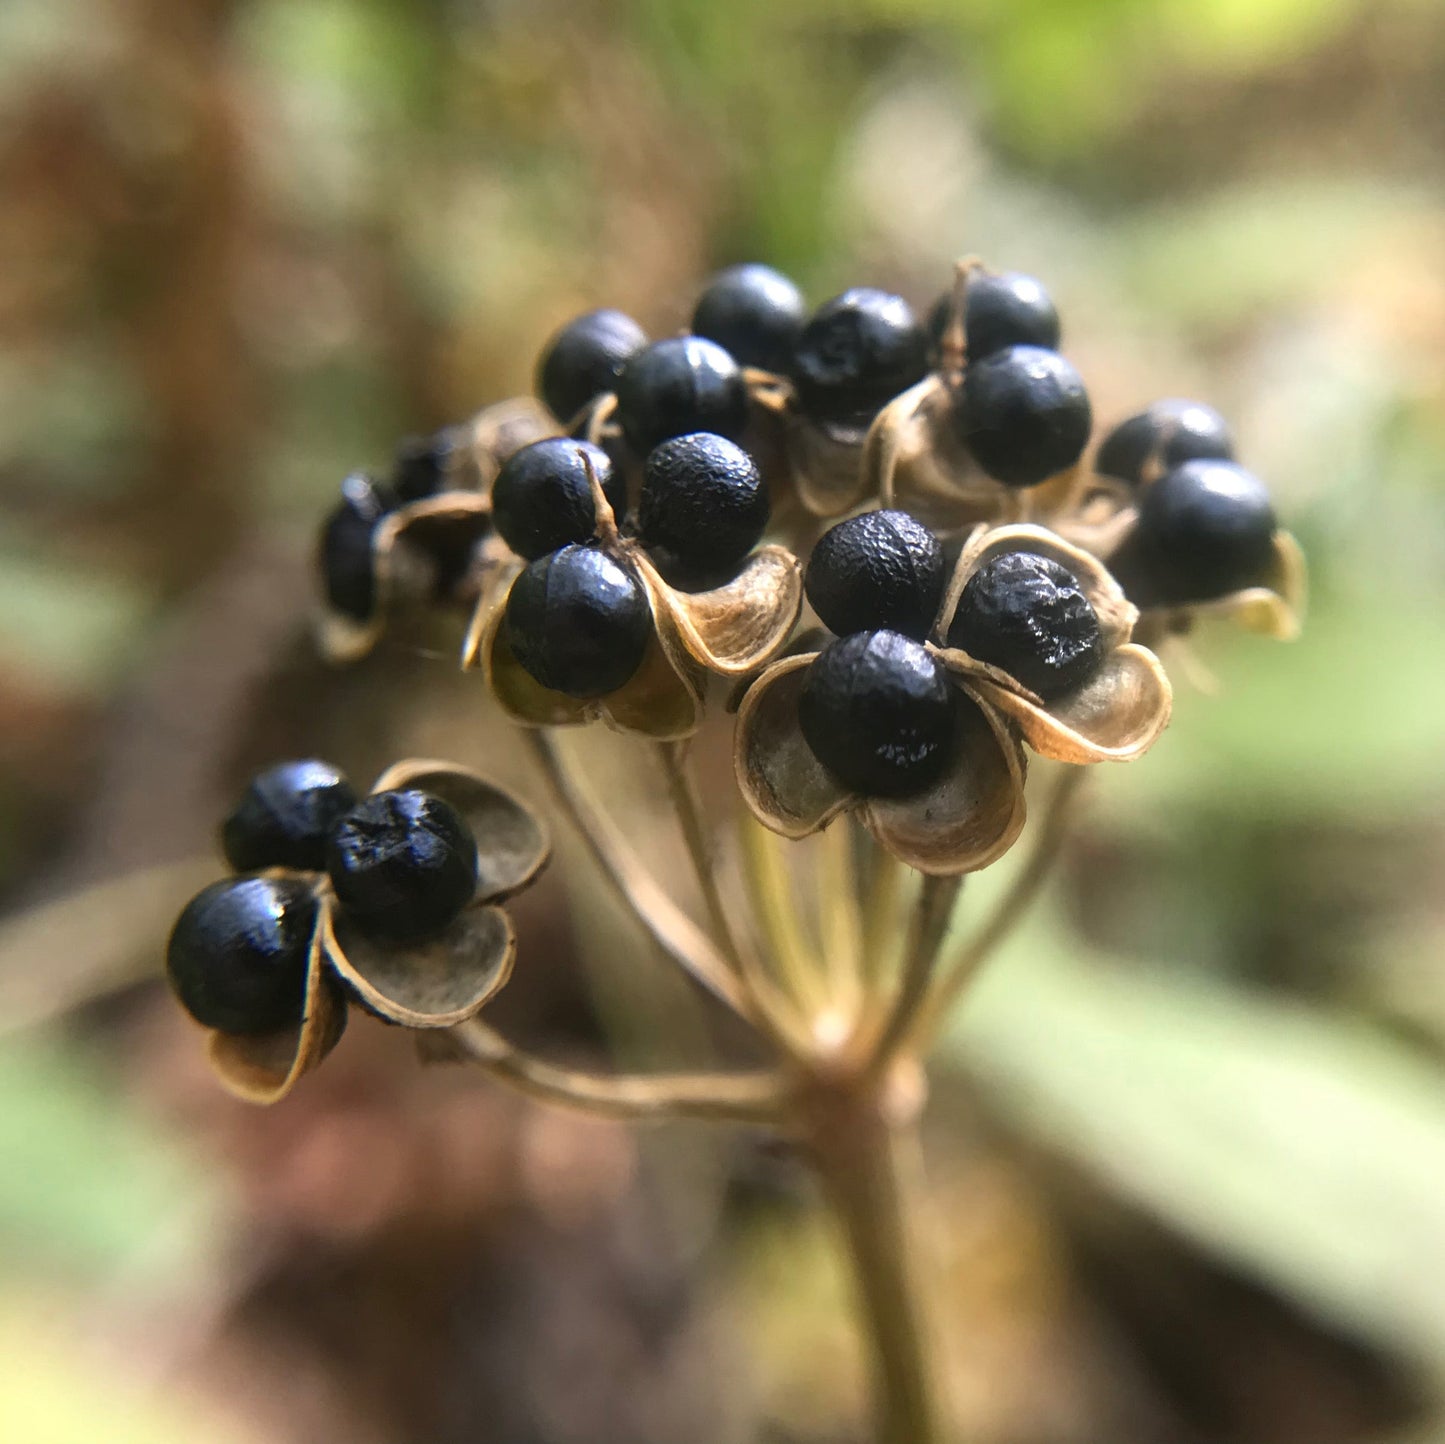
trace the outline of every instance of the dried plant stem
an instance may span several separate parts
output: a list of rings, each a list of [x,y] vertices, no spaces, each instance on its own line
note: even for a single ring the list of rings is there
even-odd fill
[[[696,982],[743,1017],[757,1022],[755,1007],[728,962],[706,936],[671,899],[640,860],[617,826],[599,809],[567,765],[550,731],[543,729],[522,730],[560,806],[572,822],[601,871],[664,952]]]
[[[850,822],[845,815],[824,831],[818,841],[819,852],[818,881],[819,930],[824,971],[831,1003],[849,1016],[855,1014],[861,1000],[863,927]]]
[[[911,921],[902,970],[896,994],[871,1046],[867,1070],[871,1076],[882,1076],[907,1039],[927,999],[934,980],[939,951],[946,936],[956,903],[962,889],[963,877],[924,877]]]
[[[1049,797],[1030,853],[985,924],[940,969],[929,996],[919,1010],[909,1036],[913,1045],[923,1052],[941,1026],[955,1000],[1030,907],[1044,884],[1066,838],[1075,802],[1088,769],[1080,766],[1065,766]]]
[[[807,1135],[811,1157],[842,1228],[871,1362],[877,1444],[941,1444],[945,1437],[932,1331],[917,1251],[918,1216],[909,1185],[918,1163],[917,1140],[912,1124],[889,1118],[881,1089],[872,1085],[860,1090],[843,1085],[818,1092]]]
[[[520,1050],[478,1018],[452,1028],[449,1035],[466,1056],[509,1085],[534,1098],[602,1116],[643,1122],[682,1118],[777,1124],[783,1116],[789,1089],[782,1075],[767,1073],[717,1074],[594,1075],[551,1064]]]

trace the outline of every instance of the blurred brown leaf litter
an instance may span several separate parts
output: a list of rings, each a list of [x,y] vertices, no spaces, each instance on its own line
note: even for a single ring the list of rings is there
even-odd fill
[[[385,465],[394,442],[525,388],[545,333],[582,307],[614,303],[665,334],[710,266],[755,255],[791,270],[817,300],[858,279],[928,300],[962,250],[1050,277],[1105,422],[1148,394],[1197,393],[1238,415],[1247,457],[1275,486],[1317,566],[1319,604],[1298,650],[1206,645],[1225,695],[1183,697],[1168,745],[1097,799],[1045,920],[999,961],[939,1068],[930,1136],[956,1399],[973,1438],[1000,1444],[1434,1444],[1445,1438],[1445,918],[1440,911],[1445,516],[1438,463],[1445,432],[1442,139],[1445,31],[1430,0],[1002,6],[863,0],[841,5],[356,0],[6,0],[0,26],[0,883],[14,913],[1,930],[0,1428],[6,1438],[231,1439],[257,1444],[860,1439],[862,1379],[837,1264],[794,1166],[745,1137],[639,1134],[551,1114],[414,1058],[405,1041],[362,1019],[313,1086],[264,1116],[223,1100],[154,984],[164,919],[207,863],[212,822],[252,767],[284,755],[329,755],[363,780],[403,753],[506,757],[446,634],[411,636],[349,673],[325,672],[307,638],[312,533],[345,471]],[[505,994],[508,1023],[559,1057],[627,1053],[653,1010],[729,1046],[701,1001],[674,995],[570,859],[518,913],[529,965]]]

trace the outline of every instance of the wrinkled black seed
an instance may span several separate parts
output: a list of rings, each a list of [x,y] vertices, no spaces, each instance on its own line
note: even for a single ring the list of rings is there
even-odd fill
[[[1137,527],[1109,563],[1129,599],[1144,607],[1208,601],[1265,581],[1272,565],[1276,517],[1266,488],[1255,476],[1232,462],[1194,459],[1174,469],[1141,494]]]
[[[673,437],[698,432],[712,432],[737,441],[743,436],[748,414],[747,393],[740,368],[732,356],[717,343],[696,335],[661,340],[636,353],[626,364],[617,382],[618,418],[629,443],[640,457],[648,454],[655,446]]]
[[[845,788],[867,797],[904,797],[926,789],[946,772],[956,744],[956,696],[943,670],[923,646],[895,632],[882,630],[855,634],[831,643],[808,668],[799,703],[799,721],[805,740],[817,759]]]
[[[363,800],[336,823],[329,837],[326,852],[327,871],[339,902],[361,927],[382,939],[399,941],[414,940],[439,932],[452,922],[474,895],[477,873],[476,843],[462,816],[450,804],[425,792],[410,789],[377,793]]]
[[[201,1024],[231,1034],[264,1034],[297,1024],[302,1017],[311,940],[316,920],[316,904],[307,884],[292,878],[239,877],[211,884],[189,902],[174,926],[167,947],[166,965],[169,983],[184,1008]]]
[[[732,580],[765,531],[769,516],[769,498],[754,460],[746,450],[724,437],[704,432],[674,438],[654,448],[647,458],[638,514],[639,537],[666,580],[683,591],[707,590]]]
[[[348,476],[341,486],[341,501],[324,522],[318,544],[318,565],[327,602],[337,611],[357,621],[368,621],[375,605],[375,580],[372,544],[377,524],[397,504],[393,494],[361,474]]]
[[[624,364],[648,342],[645,333],[633,319],[614,309],[598,309],[579,316],[556,332],[546,345],[537,365],[535,391],[559,422],[567,424],[599,395],[614,390]]]
[[[865,425],[891,400],[921,380],[928,370],[926,334],[909,306],[901,297],[870,288],[853,288],[823,304],[808,321],[798,339],[790,370],[801,409],[813,420],[849,425]]]
[[[571,545],[527,565],[512,585],[505,611],[506,638],[518,662],[543,686],[580,699],[600,698],[620,688],[637,672],[652,634],[652,617],[645,590],[633,573],[594,547]]]
[[[1210,459],[1233,461],[1235,444],[1228,424],[1216,410],[1202,403],[1179,399],[1164,399],[1115,426],[1100,444],[1094,463],[1096,472],[1140,486],[1145,464],[1156,450],[1165,472],[1188,461]]]
[[[586,442],[568,438],[545,438],[519,450],[504,464],[493,486],[493,520],[497,531],[513,550],[530,561],[571,543],[589,540],[595,532],[596,514],[585,462],[589,458],[607,499],[620,523],[626,510],[626,480],[605,451]]]
[[[978,570],[965,585],[948,631],[948,644],[965,650],[976,659],[1002,669],[1046,701],[1071,691],[1097,670],[1104,652],[1098,617],[1075,576],[1061,564],[1026,551],[1003,553]]]
[[[879,510],[852,517],[832,527],[816,544],[807,567],[805,586],[808,599],[822,622],[839,636],[877,628],[887,629],[921,641],[927,636],[941,602],[945,579],[942,547],[935,533],[903,511]]]
[[[985,473],[1004,484],[1021,487],[1035,485],[1073,465],[1085,449],[1091,427],[1091,408],[1084,385],[1076,370],[1058,353],[1034,346],[1011,346],[967,367],[955,416],[960,435]]]
[[[342,772],[317,758],[280,763],[254,776],[236,806],[222,823],[221,838],[226,861],[238,872],[280,867],[318,871],[324,868],[325,844],[331,826],[356,803],[356,793]]]
[[[968,361],[976,361],[1013,345],[1027,345],[1057,351],[1061,337],[1060,318],[1050,295],[1036,278],[1016,271],[998,274],[975,272],[968,281],[964,314]],[[942,294],[929,312],[928,329],[933,364],[937,363],[939,349],[951,314],[952,292]]]
[[[780,372],[786,368],[805,318],[805,302],[795,283],[779,272],[762,264],[750,263],[725,268],[710,280],[698,302],[692,318],[691,331],[724,347],[740,365]]]

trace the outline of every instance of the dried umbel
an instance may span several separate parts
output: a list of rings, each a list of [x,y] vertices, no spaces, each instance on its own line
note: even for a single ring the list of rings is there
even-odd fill
[[[809,313],[798,287],[767,266],[735,266],[713,278],[697,301],[690,334],[653,341],[620,311],[589,311],[552,336],[536,365],[537,395],[402,447],[386,481],[349,478],[320,548],[330,657],[359,656],[405,608],[456,609],[461,667],[481,670],[477,699],[518,724],[516,765],[529,760],[604,877],[666,957],[756,1034],[763,1070],[601,1077],[557,1067],[510,1042],[478,1015],[512,968],[513,934],[501,902],[535,877],[547,858],[546,834],[529,807],[476,773],[432,763],[399,764],[361,798],[336,769],[311,759],[257,777],[224,825],[225,854],[240,874],[204,890],[176,924],[168,964],[179,998],[206,1029],[221,1078],[245,1097],[274,1102],[335,1045],[350,1005],[446,1042],[432,1047],[537,1096],[636,1119],[683,1115],[760,1122],[803,1149],[845,1217],[876,1355],[880,1437],[894,1444],[932,1444],[944,1437],[889,1159],[924,1098],[922,1064],[951,1004],[1034,894],[1062,837],[1069,802],[1094,763],[1135,761],[1162,738],[1174,698],[1158,647],[1214,614],[1283,638],[1298,630],[1304,592],[1302,556],[1216,411],[1195,401],[1161,400],[1119,423],[1089,457],[1093,410],[1083,380],[1062,352],[1059,312],[1040,281],[964,260],[922,324],[906,299],[876,287],[849,288]],[[657,769],[692,881],[648,869],[626,823],[645,809],[605,806],[608,779],[580,766],[564,733],[599,721]],[[959,941],[949,934],[963,877],[999,862],[1022,839],[1029,852],[993,913]],[[702,805],[690,744],[706,728],[731,745],[735,788]],[[1041,800],[1029,769],[1053,774]]]

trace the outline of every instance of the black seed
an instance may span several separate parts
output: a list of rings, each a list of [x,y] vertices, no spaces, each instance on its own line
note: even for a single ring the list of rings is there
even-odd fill
[[[283,763],[261,772],[252,779],[235,808],[224,821],[221,832],[223,850],[228,863],[238,872],[280,867],[320,871],[325,867],[325,840],[333,823],[357,803],[355,792],[343,774],[326,762],[310,759]]]
[[[303,1012],[311,940],[316,920],[316,903],[308,886],[298,879],[243,877],[223,880],[204,889],[184,908],[169,937],[166,962],[169,983],[184,1008],[202,1025],[232,1034],[260,1034],[298,1024]]]
[[[760,539],[769,519],[769,500],[758,469],[750,453],[726,438],[710,433],[697,433],[672,439],[656,447],[648,456],[639,506],[639,537],[667,582],[684,591],[708,590],[734,579],[744,559]]]
[[[1178,399],[1166,399],[1153,403],[1147,410],[1121,422],[1105,437],[1097,452],[1094,465],[1097,472],[1138,486],[1142,483],[1144,466],[1158,447],[1159,461],[1166,471],[1194,459],[1234,460],[1234,442],[1229,426],[1217,411],[1202,403]]]
[[[363,800],[334,826],[326,850],[327,870],[338,900],[359,925],[379,937],[396,941],[415,940],[443,930],[472,898],[477,878],[476,842],[461,815],[447,802],[416,789],[381,792]]]
[[[823,623],[839,636],[883,627],[920,641],[926,637],[941,603],[945,579],[942,547],[935,533],[906,513],[894,510],[879,510],[852,517],[832,527],[816,544],[808,564],[805,584],[807,597]]]
[[[800,699],[799,719],[804,738],[821,764],[847,788],[866,797],[901,797],[925,790],[946,772],[956,743],[956,696],[943,670],[923,646],[895,632],[883,630],[856,634],[831,643],[808,669]]]
[[[1103,662],[1104,646],[1096,613],[1073,571],[1032,552],[1004,552],[969,577],[948,630],[948,645],[963,649],[972,657],[1002,670],[1047,701],[1073,691]]]
[[[1111,569],[1131,600],[1144,607],[1208,601],[1265,581],[1272,563],[1276,518],[1267,490],[1257,478],[1232,462],[1212,460],[1193,460],[1175,468],[1141,494],[1137,527],[1111,560]]]
[[[643,585],[633,574],[600,550],[572,544],[530,563],[514,581],[505,609],[506,638],[519,663],[543,686],[580,699],[599,698],[617,690],[637,672],[652,634],[651,612]]]
[[[358,473],[342,482],[342,500],[323,524],[318,547],[318,562],[326,598],[332,608],[357,621],[369,620],[375,603],[375,582],[372,543],[377,524],[395,505],[395,498],[386,490]]]
[[[596,514],[584,459],[589,457],[604,492],[620,523],[626,510],[626,482],[605,451],[589,443],[568,438],[545,438],[519,450],[503,465],[493,487],[493,520],[499,534],[517,554],[532,560],[572,543],[590,540],[596,527]]]
[[[1060,563],[1020,550],[997,557],[975,572],[964,588],[948,631],[948,643],[1013,676],[1025,687],[1047,701],[1071,691],[1095,671],[1102,660],[1103,646],[1098,617],[1075,576]]]
[[[1036,277],[1014,272],[996,274],[977,272],[970,277],[966,293],[965,326],[968,361],[976,361],[1013,345],[1028,345],[1056,351],[1061,339],[1060,319],[1051,297]],[[929,314],[928,330],[934,362],[951,313],[952,297],[951,291],[938,298]]]
[[[638,455],[646,456],[657,444],[676,436],[707,430],[737,441],[742,435],[748,418],[747,394],[740,369],[732,356],[716,343],[701,337],[687,336],[658,341],[635,354],[625,366],[617,384],[618,416],[628,441]]]
[[[1012,346],[967,367],[955,417],[961,435],[984,472],[1006,485],[1023,487],[1037,484],[1075,464],[1088,441],[1092,411],[1082,380],[1072,366],[1058,353],[1033,346]]]
[[[898,296],[870,288],[854,288],[821,305],[803,329],[794,351],[791,372],[802,411],[813,420],[858,426],[866,425],[885,404],[924,378],[927,370],[926,337],[908,304]]]
[[[427,498],[445,489],[451,456],[458,443],[457,431],[452,428],[446,428],[429,436],[406,437],[398,446],[395,455],[391,481],[392,489],[403,503]]]
[[[728,267],[713,277],[700,297],[692,318],[691,332],[721,344],[740,365],[782,372],[787,366],[805,317],[805,302],[795,283],[779,272],[761,264],[751,263]]]
[[[633,319],[614,309],[600,309],[581,315],[555,333],[539,358],[534,390],[560,422],[567,424],[599,395],[615,390],[617,380],[628,359],[646,345],[646,335]]]

